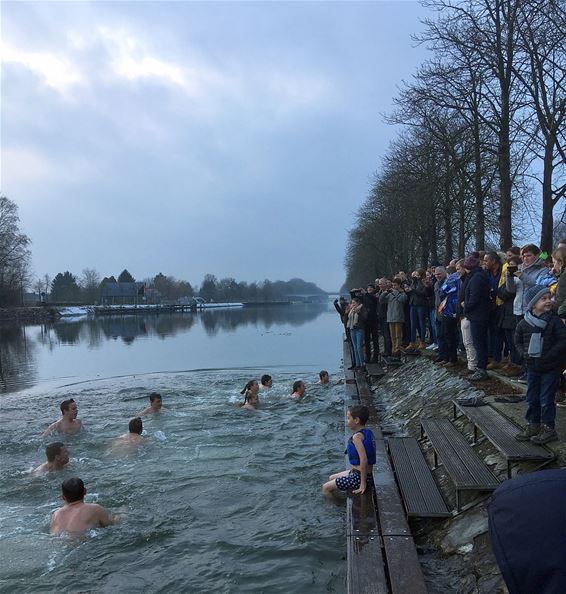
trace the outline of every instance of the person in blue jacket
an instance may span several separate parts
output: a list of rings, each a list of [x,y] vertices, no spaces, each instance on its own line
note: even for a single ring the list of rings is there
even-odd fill
[[[351,469],[331,475],[328,481],[323,485],[322,490],[325,495],[329,495],[336,491],[350,491],[354,494],[361,494],[365,492],[367,484],[367,478],[371,475],[373,466],[376,461],[376,452],[375,439],[372,431],[365,427],[369,417],[369,411],[367,407],[362,405],[348,407],[347,416],[347,426],[353,433],[348,442],[346,451],[351,465]]]
[[[452,367],[456,365],[458,360],[457,351],[459,337],[458,330],[457,304],[460,284],[460,277],[458,273],[454,272],[445,278],[438,290],[438,295],[441,300],[438,309],[439,318],[438,335],[438,343],[439,347],[438,362],[442,361],[442,365],[446,367]]]

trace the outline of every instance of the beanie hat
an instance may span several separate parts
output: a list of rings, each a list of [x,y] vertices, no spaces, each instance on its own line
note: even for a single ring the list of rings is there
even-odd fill
[[[527,311],[529,311],[533,308],[540,298],[542,298],[546,293],[550,294],[550,289],[547,287],[543,287],[539,285],[534,285],[528,289],[525,293],[525,300],[527,304]]]
[[[465,258],[464,263],[464,268],[465,268],[469,270],[477,266],[479,266],[480,263],[479,252],[475,251],[469,255]]]

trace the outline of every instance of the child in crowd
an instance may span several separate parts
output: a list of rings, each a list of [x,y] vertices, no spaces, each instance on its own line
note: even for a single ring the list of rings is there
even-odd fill
[[[362,405],[348,407],[347,416],[347,426],[353,433],[348,442],[346,450],[352,469],[331,475],[328,482],[323,485],[322,490],[324,494],[328,495],[338,490],[343,491],[351,490],[353,494],[361,494],[365,492],[367,483],[367,477],[371,475],[373,467],[376,461],[376,452],[375,439],[371,430],[365,427],[369,417],[369,411],[367,407]]]
[[[566,326],[552,310],[553,304],[549,288],[536,285],[525,291],[525,300],[527,304],[525,316],[516,327],[515,342],[518,352],[524,359],[527,369],[527,393],[526,398],[528,406],[526,415],[527,425],[524,431],[516,435],[518,441],[531,441],[542,444],[559,439],[555,430],[555,418],[556,414],[555,395],[560,375],[564,369],[566,358]]]
[[[397,277],[392,280],[392,289],[384,293],[380,296],[380,302],[387,303],[387,320],[389,327],[392,345],[392,357],[398,359],[401,354],[401,344],[403,333],[403,328],[405,320],[404,306],[408,299],[407,295],[401,290],[403,282],[401,278]]]

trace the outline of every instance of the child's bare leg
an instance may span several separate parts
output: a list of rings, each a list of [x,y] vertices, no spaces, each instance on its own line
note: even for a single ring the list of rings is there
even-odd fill
[[[336,485],[336,480],[334,479],[323,484],[322,489],[323,494],[325,495],[329,495],[337,491],[338,489]]]

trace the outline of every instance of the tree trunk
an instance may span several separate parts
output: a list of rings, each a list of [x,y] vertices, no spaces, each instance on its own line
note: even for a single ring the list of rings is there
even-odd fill
[[[544,162],[542,192],[542,210],[541,233],[540,246],[541,250],[550,253],[553,247],[553,229],[554,225],[553,214],[554,203],[553,199],[552,184],[555,142],[554,144],[553,134],[549,134],[546,139],[543,164]]]

